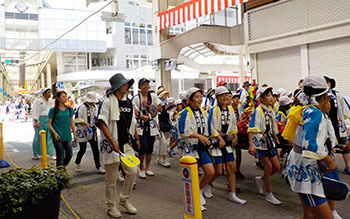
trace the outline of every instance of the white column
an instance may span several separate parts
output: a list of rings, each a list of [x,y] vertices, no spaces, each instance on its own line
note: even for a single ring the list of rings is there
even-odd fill
[[[251,72],[251,77],[253,82],[253,79],[257,79],[256,80],[258,79],[257,70],[257,58],[256,60],[257,55],[255,54],[250,54],[249,68]]]
[[[133,95],[139,94],[138,93],[138,80],[139,80],[137,72],[135,70],[134,77],[133,91]]]
[[[0,73],[1,71],[0,76],[0,89],[2,89],[2,92],[0,94],[0,100],[3,101],[3,96],[4,88],[3,84],[4,86],[4,79],[3,81],[4,77],[4,76],[0,68]]]
[[[47,87],[51,87],[52,82],[51,79],[51,65],[52,64],[48,63],[46,65],[46,74],[47,78],[46,76],[47,82]]]
[[[242,85],[245,80],[244,81],[244,76],[246,76],[246,74],[244,70],[243,54],[241,50],[240,50],[238,54],[239,62],[239,84]]]
[[[63,52],[56,52],[57,56],[57,74],[59,75],[63,73],[64,71],[64,67],[63,56]]]
[[[216,71],[212,71],[211,78],[212,88],[215,89],[217,84],[217,78]]]
[[[303,78],[309,75],[310,74],[309,67],[309,58],[308,45],[306,44],[300,46],[301,62],[301,74],[302,72],[301,78]]]
[[[41,73],[40,76],[41,88],[44,88],[45,86],[45,80],[44,73]]]

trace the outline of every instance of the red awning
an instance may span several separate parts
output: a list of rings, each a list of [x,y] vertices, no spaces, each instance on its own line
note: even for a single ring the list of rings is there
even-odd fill
[[[159,19],[159,29],[163,29],[168,27],[177,25],[191,20],[196,19],[209,14],[222,10],[229,7],[244,3],[251,0],[191,0],[175,7],[158,13],[157,16]]]
[[[239,83],[239,76],[217,76],[217,83],[221,82],[219,81],[224,81],[228,83]],[[244,81],[248,81],[251,82],[251,77],[249,76],[245,76],[244,79]]]

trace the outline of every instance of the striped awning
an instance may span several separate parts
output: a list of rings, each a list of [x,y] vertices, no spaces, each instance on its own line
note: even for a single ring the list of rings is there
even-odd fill
[[[159,29],[162,29],[176,25],[213,13],[224,9],[233,6],[244,3],[250,0],[192,0],[187,2],[170,9],[158,13],[157,16],[159,20]]]
[[[222,81],[226,82],[227,83],[239,83],[239,76],[217,76],[217,83],[221,82]],[[249,76],[244,76],[244,81],[248,81],[251,82],[251,77]]]

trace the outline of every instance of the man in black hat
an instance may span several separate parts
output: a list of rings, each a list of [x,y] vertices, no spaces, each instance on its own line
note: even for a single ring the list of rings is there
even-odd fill
[[[121,217],[121,214],[117,207],[117,195],[116,184],[120,161],[120,153],[135,155],[133,147],[131,143],[131,138],[135,139],[138,148],[140,148],[139,136],[136,131],[136,121],[134,107],[130,99],[127,98],[128,91],[134,82],[134,79],[127,80],[122,74],[118,73],[113,76],[109,80],[111,87],[107,93],[108,98],[104,99],[100,105],[97,118],[98,120],[98,126],[101,131],[101,141],[100,146],[101,150],[101,161],[105,167],[106,198],[107,198],[108,215],[115,217]],[[121,163],[125,174],[125,179],[120,196],[120,200],[119,205],[123,206],[129,214],[137,214],[137,209],[130,203],[130,198],[135,177],[137,173],[137,167],[131,167],[127,166],[123,163]]]
[[[150,163],[152,158],[153,149],[155,140],[155,136],[159,135],[156,118],[159,112],[162,112],[161,100],[157,96],[156,94],[149,92],[150,87],[149,80],[145,78],[141,78],[138,83],[140,91],[132,100],[139,113],[137,120],[137,131],[140,136],[141,147],[138,151],[140,160],[140,167],[139,178],[145,179],[147,174],[149,176],[154,176],[153,172],[149,170]],[[143,163],[146,156],[146,164]]]

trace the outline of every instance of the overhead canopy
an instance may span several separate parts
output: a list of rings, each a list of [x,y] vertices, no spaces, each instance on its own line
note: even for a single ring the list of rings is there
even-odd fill
[[[184,22],[199,18],[201,17],[224,9],[230,7],[250,1],[251,0],[191,0],[175,7],[158,13],[157,16],[159,19],[159,29],[163,29],[169,27],[184,23]]]

